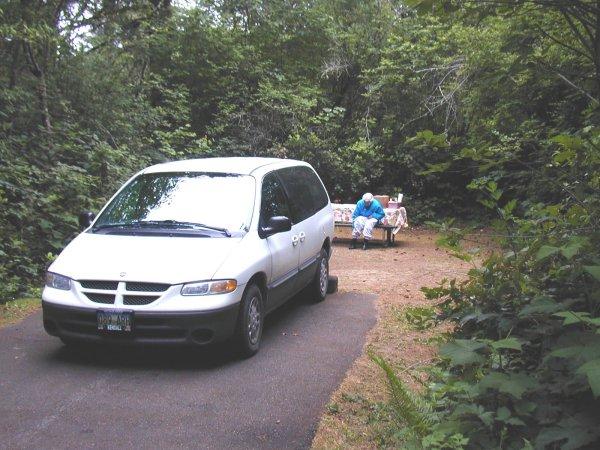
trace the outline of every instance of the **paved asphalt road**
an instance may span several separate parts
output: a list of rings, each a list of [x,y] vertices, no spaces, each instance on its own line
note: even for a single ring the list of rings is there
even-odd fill
[[[365,336],[376,320],[375,297],[352,294],[333,294],[320,304],[309,304],[299,297],[267,318],[261,351],[254,358],[239,360],[227,353],[227,348],[220,347],[199,351],[90,348],[82,352],[68,349],[43,331],[40,312],[19,324],[0,330],[0,448],[174,448],[265,448],[272,449],[307,448],[311,443],[319,418],[331,394],[339,384],[348,368],[361,351]]]

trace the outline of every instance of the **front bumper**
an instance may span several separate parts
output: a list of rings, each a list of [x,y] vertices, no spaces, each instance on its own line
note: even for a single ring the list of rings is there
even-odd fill
[[[163,345],[167,344],[199,346],[224,341],[234,334],[239,308],[239,303],[218,310],[199,312],[166,312],[134,311],[133,330],[129,333],[115,333],[99,332],[97,328],[96,309],[67,306],[42,301],[44,327],[48,334],[67,340],[75,340],[99,343]]]

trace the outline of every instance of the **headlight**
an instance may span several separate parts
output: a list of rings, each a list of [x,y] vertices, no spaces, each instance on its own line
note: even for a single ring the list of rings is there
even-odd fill
[[[224,280],[200,282],[185,284],[181,290],[181,295],[188,296],[211,295],[229,293],[234,291],[237,286],[237,281],[232,279],[228,280]]]
[[[71,286],[71,282],[70,278],[50,272],[46,272],[46,283],[45,281],[46,286],[62,290],[70,290]]]

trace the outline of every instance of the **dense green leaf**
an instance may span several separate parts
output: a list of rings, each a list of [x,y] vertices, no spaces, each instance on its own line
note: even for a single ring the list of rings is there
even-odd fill
[[[586,321],[590,314],[586,312],[562,311],[564,312],[558,312],[553,314],[553,316],[563,318],[563,325],[569,325],[577,323],[582,323]]]
[[[575,416],[571,416],[561,420],[557,425],[542,428],[535,440],[535,449],[545,449],[549,445],[555,443],[560,443],[559,447],[562,449],[569,449],[569,450],[581,448],[595,441],[600,434],[600,431],[592,419],[579,414]]]
[[[597,280],[600,281],[600,266],[584,266],[584,270],[591,275]]]
[[[538,251],[536,257],[537,260],[541,260],[559,252],[560,248],[552,246],[544,245]]]
[[[484,362],[484,357],[477,351],[485,348],[486,344],[477,341],[458,339],[440,346],[440,355],[444,357],[449,358],[452,365],[466,365]]]
[[[498,350],[499,349],[510,349],[522,351],[522,346],[520,342],[515,338],[505,338],[507,339],[502,339],[491,343],[491,345],[494,349]]]
[[[561,309],[561,305],[555,302],[552,298],[546,297],[537,297],[528,305],[523,307],[519,312],[518,316],[524,318],[531,315],[540,314],[550,314],[557,311],[559,309]]]
[[[568,259],[572,259],[576,255],[578,254],[580,250],[584,247],[588,240],[578,236],[574,236],[576,237],[571,238],[567,244],[561,247],[561,253],[564,257]]]
[[[502,393],[506,393],[518,399],[522,398],[523,394],[538,387],[539,383],[533,378],[523,373],[518,373],[508,374],[497,372],[492,372],[484,377],[479,383],[479,387],[483,390],[490,389],[494,389]]]
[[[496,419],[501,421],[505,421],[509,419],[511,415],[510,411],[507,407],[503,406],[499,408],[498,409],[496,415]]]
[[[577,371],[577,373],[582,374],[586,376],[593,393],[595,397],[600,396],[600,359],[594,359],[582,365]]]

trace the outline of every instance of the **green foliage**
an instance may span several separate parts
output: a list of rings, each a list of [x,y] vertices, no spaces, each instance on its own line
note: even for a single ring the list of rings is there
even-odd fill
[[[464,183],[480,205],[495,217],[489,225],[499,248],[486,259],[463,250],[460,242],[470,239],[471,230],[460,228],[453,219],[428,223],[443,235],[438,242],[456,256],[471,262],[483,259],[483,263],[473,266],[466,281],[446,280],[438,287],[422,289],[446,319],[454,322],[455,330],[439,349],[442,362],[428,369],[429,382],[422,399],[437,415],[420,445],[435,448],[455,435],[466,440],[465,448],[596,448],[600,443],[598,394],[600,390],[600,236],[598,232],[600,221],[600,143],[596,100],[591,100],[582,90],[599,99],[599,89],[587,78],[594,68],[547,35],[562,35],[564,44],[580,48],[554,8],[531,8],[527,15],[507,14],[505,10],[468,5],[433,18],[421,9],[423,29],[435,30],[438,42],[428,44],[414,39],[422,53],[414,61],[421,61],[430,47],[438,62],[428,64],[432,74],[442,66],[444,82],[435,84],[442,92],[459,92],[457,121],[441,126],[438,113],[418,130],[411,131],[404,143],[417,160],[421,157],[418,174],[450,191],[446,180],[459,180],[457,173],[471,178]],[[569,63],[586,70],[566,83],[561,76]],[[461,216],[460,205],[450,204],[455,215]],[[468,89],[452,91],[461,80]],[[404,82],[396,75],[389,86]],[[451,64],[461,56],[460,70]],[[392,70],[402,74],[402,68],[396,64]],[[401,48],[409,55],[407,44]]]
[[[424,330],[429,328],[433,326],[437,323],[436,317],[437,315],[434,309],[430,307],[410,307],[406,309],[405,315],[407,322],[417,330]]]
[[[452,338],[440,347],[441,364],[430,370],[430,382],[423,400],[439,413],[438,419],[448,434],[461,433],[471,447],[497,446],[503,448],[594,448],[600,441],[598,415],[600,388],[600,283],[597,263],[600,259],[600,236],[596,225],[600,217],[595,177],[589,177],[589,171],[599,170],[595,131],[588,130],[581,133],[585,138],[560,142],[571,147],[577,141],[578,161],[556,180],[564,186],[577,186],[576,190],[566,189],[560,201],[549,204],[529,203],[527,211],[514,202],[504,200],[506,193],[500,186],[505,177],[498,177],[496,181],[482,179],[472,184],[488,207],[499,215],[494,227],[505,249],[487,258],[480,267],[472,269],[465,282],[445,281],[438,287],[423,289],[428,299],[435,300],[444,317],[456,323]],[[448,222],[437,227],[446,234],[441,241],[461,256],[460,240],[469,236]],[[432,429],[426,438],[436,440]]]
[[[484,362],[485,358],[476,351],[485,348],[485,344],[477,341],[465,340],[458,339],[445,344],[440,349],[440,355],[449,359],[452,365],[467,365]]]

